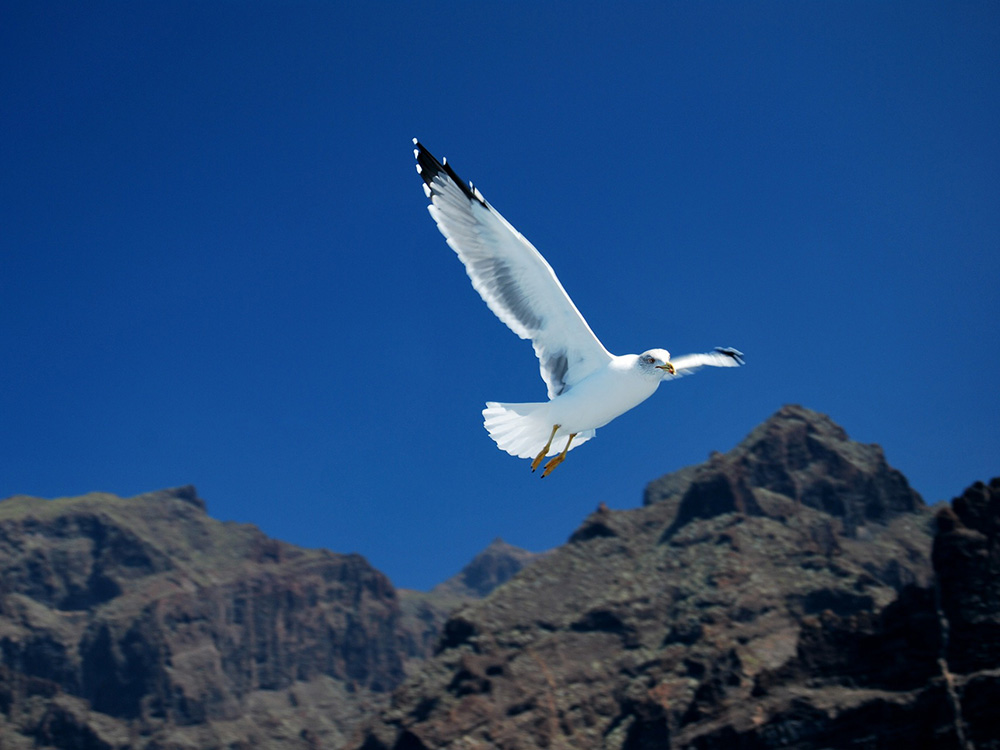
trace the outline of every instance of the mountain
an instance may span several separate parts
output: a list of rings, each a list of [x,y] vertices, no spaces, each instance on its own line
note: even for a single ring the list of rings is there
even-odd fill
[[[856,444],[830,418],[795,405],[780,410],[732,450],[650,482],[641,507],[615,512],[601,502],[560,548],[536,555],[496,540],[454,577],[429,592],[398,591],[360,556],[304,549],[269,538],[253,526],[213,520],[191,486],[126,498],[103,494],[49,500],[20,496],[0,501],[0,749],[61,748],[68,750],[305,749],[397,750],[563,748],[586,750],[819,748],[1000,748],[1000,533],[1000,480],[972,486],[947,506],[932,512],[875,445]]]
[[[400,608],[392,583],[359,556],[301,549],[267,537],[253,526],[211,520],[193,488],[186,487],[125,499],[100,493],[54,501],[19,496],[0,502],[0,660],[4,668],[0,691],[0,734],[3,747],[123,748],[128,747],[248,747],[268,743],[283,747],[337,747],[361,714],[380,704],[403,677],[404,655],[399,642]]]
[[[405,668],[431,655],[449,611],[459,604],[482,597],[538,556],[497,539],[452,579],[431,592],[398,591],[360,556],[304,549],[269,538],[252,525],[214,521],[192,486],[125,498],[99,493],[55,500],[19,496],[0,501],[0,750],[22,747],[91,748],[340,747],[361,717],[387,702],[391,690],[403,680]]]
[[[1000,599],[997,582],[1000,558],[1000,481],[976,485],[936,517],[875,445],[859,445],[827,417],[794,405],[782,409],[729,452],[650,483],[643,508],[617,512],[601,506],[561,546],[482,600],[464,605],[445,622],[437,653],[395,691],[391,705],[372,718],[349,747],[365,750],[426,750],[441,748],[562,748],[610,750],[861,747],[882,749],[1000,747],[996,706],[1000,693]]]

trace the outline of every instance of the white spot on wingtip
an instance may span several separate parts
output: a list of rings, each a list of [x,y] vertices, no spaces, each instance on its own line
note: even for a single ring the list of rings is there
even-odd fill
[[[412,142],[415,146],[418,145],[418,140],[415,136],[413,139],[412,137]]]
[[[423,183],[422,186],[424,190],[425,194],[428,199],[432,197],[432,192],[429,186],[425,183]]]
[[[418,164],[420,163],[416,164],[416,169],[417,173],[422,175],[422,168],[420,164]]]
[[[414,152],[414,158],[419,158],[419,150],[415,149],[414,148],[413,154]]]

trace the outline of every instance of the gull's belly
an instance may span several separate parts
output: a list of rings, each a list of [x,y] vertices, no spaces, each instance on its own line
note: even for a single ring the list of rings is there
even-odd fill
[[[659,379],[644,377],[633,371],[606,368],[595,373],[552,401],[550,414],[552,423],[563,425],[560,434],[575,433],[598,428],[603,426],[648,398],[654,393],[660,383]]]

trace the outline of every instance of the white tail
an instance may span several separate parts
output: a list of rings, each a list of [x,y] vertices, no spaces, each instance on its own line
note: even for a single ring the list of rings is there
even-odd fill
[[[549,407],[552,402],[520,403],[505,403],[487,402],[487,407],[483,412],[485,427],[500,449],[520,458],[534,458],[543,449],[551,434],[553,424],[549,418]],[[551,455],[561,452],[566,445],[567,436],[561,433],[553,440],[547,455]],[[596,430],[588,430],[578,434],[571,445],[570,450],[574,449],[594,436]]]

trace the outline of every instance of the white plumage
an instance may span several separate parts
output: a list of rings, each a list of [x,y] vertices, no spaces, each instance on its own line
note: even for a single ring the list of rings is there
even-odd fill
[[[491,310],[522,339],[531,339],[548,392],[549,402],[527,403],[488,403],[483,413],[487,431],[500,448],[515,456],[534,459],[533,470],[545,455],[558,454],[546,467],[545,476],[573,449],[593,437],[596,430],[653,395],[661,380],[684,376],[703,366],[733,367],[744,363],[738,350],[717,348],[714,352],[684,355],[671,361],[668,351],[654,348],[640,355],[612,356],[598,340],[541,254],[483,198],[475,187],[465,184],[445,161],[440,162],[414,139],[417,170],[423,179],[430,213],[449,245],[461,259],[474,286]]]

